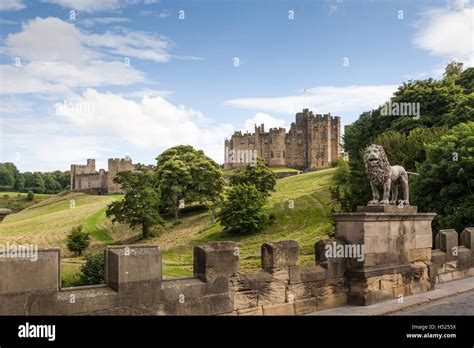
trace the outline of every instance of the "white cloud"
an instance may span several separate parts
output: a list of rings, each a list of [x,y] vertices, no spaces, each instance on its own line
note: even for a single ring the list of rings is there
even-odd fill
[[[17,56],[31,60],[50,60],[85,61],[93,58],[102,57],[106,55],[118,55],[130,58],[148,59],[158,62],[167,62],[170,58],[168,51],[170,47],[170,41],[162,36],[150,33],[122,28],[117,32],[108,31],[101,34],[89,34],[82,31],[73,24],[54,17],[42,18],[38,17],[22,25],[22,32],[8,35],[5,42],[8,53],[12,56]],[[49,40],[44,40],[45,36]]]
[[[276,118],[268,114],[261,112],[257,112],[254,117],[246,120],[244,124],[244,130],[251,132],[254,132],[255,128],[254,129],[255,125],[259,126],[264,123],[266,131],[271,128],[278,128],[282,127],[288,130],[289,128],[288,124],[284,120]]]
[[[54,4],[61,6],[65,8],[80,11],[90,12],[111,11],[116,10],[126,5],[128,1],[118,0],[102,0],[100,1],[94,0],[42,0],[42,2]]]
[[[126,29],[122,28],[117,32],[108,31],[102,34],[89,34],[81,30],[73,24],[52,17],[42,19],[38,17],[23,24],[20,32],[7,35],[4,46],[0,49],[14,60],[21,59],[21,67],[13,64],[0,65],[0,72],[1,76],[0,89],[1,94],[35,93],[42,94],[70,94],[72,89],[79,87],[92,87],[112,85],[126,85],[146,81],[143,73],[133,67],[133,58],[146,59],[158,62],[167,62],[170,58],[168,51],[170,44],[166,38],[145,32]],[[125,59],[130,59],[130,65],[126,65]]]
[[[0,11],[17,11],[22,9],[26,7],[23,2],[22,0],[1,0],[0,3]]]
[[[96,18],[88,18],[81,21],[79,22],[82,24],[88,27],[90,27],[96,24],[103,24],[124,23],[132,21],[128,18],[122,17],[100,17]]]
[[[358,113],[377,107],[389,99],[398,86],[394,85],[364,86],[359,86],[336,87],[318,87],[307,89],[305,94],[285,96],[281,97],[249,98],[241,98],[226,100],[224,104],[241,108],[274,112],[293,115],[304,108],[308,108],[312,110],[316,113],[326,113],[330,112],[334,115],[342,115],[346,113]]]
[[[127,6],[136,4],[142,1],[136,0],[42,0],[42,2],[54,4],[61,6],[65,8],[70,9],[92,13],[93,12],[110,11],[114,11]],[[142,0],[143,4],[147,5],[159,3],[159,0]]]
[[[165,97],[173,93],[172,91],[162,90],[158,90],[154,89],[144,88],[144,89],[131,92],[121,93],[120,95],[124,97],[142,98],[146,96],[151,98],[154,97],[160,96],[161,97]]]
[[[21,99],[15,96],[10,95],[0,98],[0,116],[3,117],[8,114],[13,114],[17,115],[30,113],[33,109],[33,104],[27,100]]]
[[[115,137],[119,143],[125,142],[133,147],[145,149],[152,149],[156,148],[161,151],[169,147],[181,144],[189,144],[203,150],[216,161],[223,162],[223,139],[233,131],[233,127],[229,124],[213,125],[198,111],[181,105],[175,106],[160,96],[151,98],[146,96],[139,102],[125,98],[119,95],[110,93],[100,93],[93,89],[88,89],[80,96],[70,99],[69,103],[77,105],[93,105],[94,113],[81,113],[76,110],[58,109],[61,118],[68,121],[74,128],[86,134],[99,135],[110,135]]]
[[[474,55],[473,51],[474,47],[474,19],[473,10],[469,5],[469,1],[459,0],[450,2],[449,1],[448,8],[438,8],[427,10],[422,13],[422,19],[419,26],[419,30],[415,35],[413,40],[414,44],[421,48],[430,52],[430,54],[447,58],[451,60],[454,57],[468,65],[474,65]]]

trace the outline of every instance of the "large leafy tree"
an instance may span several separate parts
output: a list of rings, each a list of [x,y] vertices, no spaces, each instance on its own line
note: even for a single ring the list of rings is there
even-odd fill
[[[412,190],[416,204],[424,211],[432,211],[438,214],[435,221],[438,228],[455,228],[459,233],[465,227],[474,226],[474,122],[458,124],[449,134],[442,137],[439,142],[427,146],[427,158],[419,168],[419,176],[415,178]]]
[[[179,211],[182,203],[189,204],[196,202],[206,205],[213,212],[215,207],[221,202],[225,183],[221,169],[217,163],[205,155],[203,151],[194,149],[191,145],[181,145],[169,149],[165,151],[157,157],[156,176],[163,201],[167,202],[169,207],[175,218],[175,222],[179,222]]]
[[[229,232],[237,234],[248,234],[260,231],[264,227],[267,220],[267,216],[265,212],[264,207],[266,200],[264,196],[254,185],[242,184],[234,185],[228,190],[227,199],[224,201],[221,213],[221,223]]]
[[[270,193],[270,192],[275,190],[276,178],[274,172],[265,165],[263,158],[257,158],[257,162],[254,164],[250,164],[243,168],[235,170],[233,174],[230,179],[231,184],[234,185],[243,184],[254,185],[260,193],[262,193],[266,198]]]
[[[474,121],[474,105],[473,84],[474,69],[470,68],[462,72],[458,67],[453,65],[442,80],[431,79],[410,81],[403,83],[393,95],[390,102],[409,103],[420,103],[420,117],[398,116],[382,116],[381,107],[374,110],[365,112],[353,124],[346,128],[344,136],[344,149],[349,153],[349,166],[339,168],[340,174],[336,186],[332,188],[333,197],[338,201],[344,211],[353,211],[357,205],[366,204],[370,195],[370,188],[364,172],[363,161],[363,150],[372,143],[377,143],[384,147],[392,164],[401,164],[406,166],[408,170],[414,171],[417,164],[423,162],[426,158],[426,145],[435,142],[452,127],[462,122]]]
[[[113,182],[119,183],[126,193],[123,200],[114,202],[107,207],[106,216],[111,217],[113,222],[127,223],[132,227],[140,226],[142,230],[142,239],[150,237],[152,226],[164,223],[159,213],[160,201],[160,194],[159,189],[155,180],[153,171],[143,165],[137,164],[134,171],[119,172]]]

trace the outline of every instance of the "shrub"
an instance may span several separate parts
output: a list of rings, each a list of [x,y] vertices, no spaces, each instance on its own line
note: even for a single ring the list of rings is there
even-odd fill
[[[253,185],[242,184],[233,186],[228,190],[228,199],[224,202],[221,213],[221,223],[226,229],[232,233],[239,234],[247,234],[257,232],[263,229],[267,220],[264,208],[266,200],[264,195]]]
[[[70,234],[67,237],[67,248],[77,256],[81,256],[84,250],[89,246],[90,242],[90,237],[88,233],[82,231],[82,226],[77,226],[72,229]]]
[[[104,276],[105,260],[104,255],[101,251],[97,253],[90,253],[85,256],[86,261],[81,267],[81,274],[80,281],[81,285],[91,285],[104,283]]]
[[[28,191],[26,199],[28,200],[26,201],[33,201],[34,197],[34,195],[33,191]]]

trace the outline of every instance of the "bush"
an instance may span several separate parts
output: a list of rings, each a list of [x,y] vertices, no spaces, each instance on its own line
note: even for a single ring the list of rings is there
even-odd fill
[[[221,223],[229,232],[237,234],[248,234],[257,232],[263,229],[267,221],[267,218],[264,210],[264,206],[266,201],[265,196],[253,185],[241,184],[243,185],[238,185],[232,186],[228,192],[228,197],[223,205],[221,215]]]
[[[90,237],[88,233],[82,231],[82,226],[77,226],[72,229],[70,234],[67,237],[67,248],[77,256],[81,256],[84,250],[89,246],[90,242]]]
[[[80,281],[81,285],[91,285],[104,283],[104,275],[105,261],[104,254],[101,252],[97,253],[90,253],[85,256],[86,261],[81,267],[81,276]]]
[[[34,197],[34,195],[33,191],[28,191],[26,199],[28,200],[26,201],[33,201]]]

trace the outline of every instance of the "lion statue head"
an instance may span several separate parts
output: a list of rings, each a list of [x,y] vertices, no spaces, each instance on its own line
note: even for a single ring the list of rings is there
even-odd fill
[[[384,150],[381,145],[372,144],[365,150],[364,157],[364,163],[366,171],[370,181],[377,186],[381,186],[387,179],[390,175],[391,168]]]

